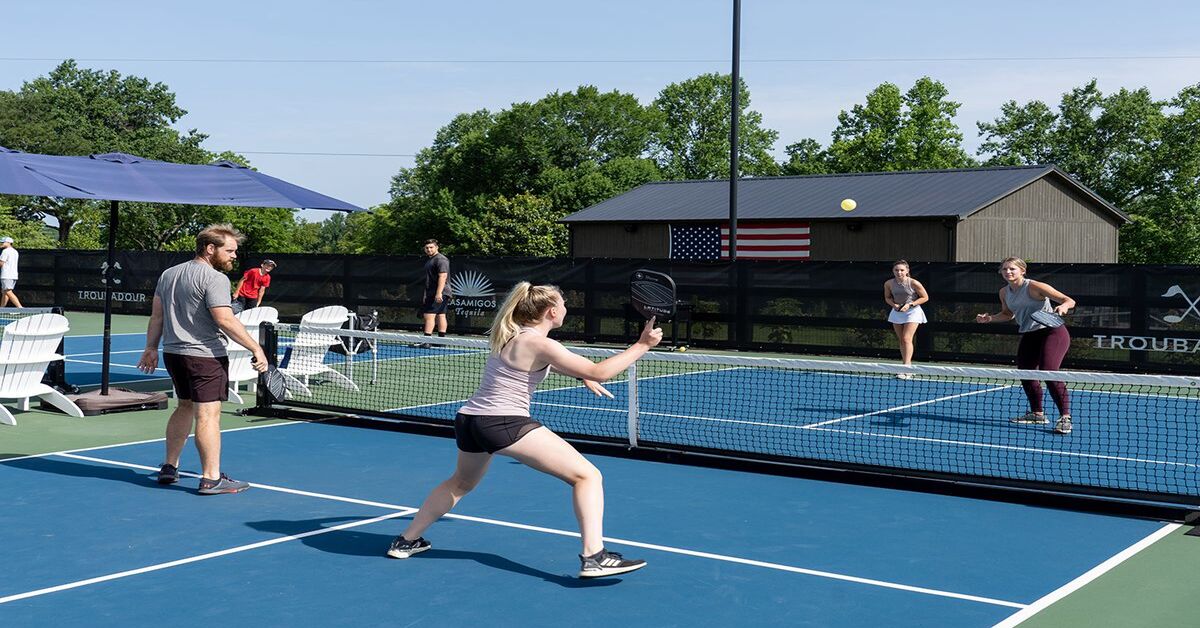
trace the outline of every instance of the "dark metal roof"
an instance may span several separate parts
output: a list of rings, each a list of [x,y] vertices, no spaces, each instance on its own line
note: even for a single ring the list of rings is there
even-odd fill
[[[1023,187],[1046,176],[1056,176],[1109,212],[1121,223],[1129,221],[1126,215],[1066,173],[1052,165],[852,174],[751,178],[740,180],[738,188],[738,220],[881,218],[919,218],[952,217],[963,219]],[[715,221],[728,219],[728,179],[649,183],[565,217],[561,222],[640,222]],[[857,208],[849,213],[840,209],[840,202],[847,197],[856,200]]]

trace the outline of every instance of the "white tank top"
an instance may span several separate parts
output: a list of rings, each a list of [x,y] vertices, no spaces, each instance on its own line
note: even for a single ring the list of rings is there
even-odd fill
[[[536,371],[528,371],[517,369],[505,363],[498,352],[488,356],[479,388],[459,410],[463,414],[487,416],[530,416],[531,397],[536,387],[548,376],[550,365]],[[524,326],[519,333],[536,330]]]

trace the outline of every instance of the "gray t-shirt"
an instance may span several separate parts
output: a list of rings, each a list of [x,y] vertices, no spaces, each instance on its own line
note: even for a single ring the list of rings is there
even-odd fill
[[[161,300],[163,311],[163,352],[188,356],[211,357],[227,356],[224,338],[208,309],[214,307],[231,307],[231,283],[228,277],[207,264],[193,260],[169,268],[162,273],[154,295]]]
[[[450,264],[448,259],[445,255],[438,253],[428,259],[424,266],[425,277],[424,300],[430,300],[434,298],[438,282],[439,274],[445,273],[449,274]],[[442,290],[443,297],[451,297],[451,289],[448,280]]]

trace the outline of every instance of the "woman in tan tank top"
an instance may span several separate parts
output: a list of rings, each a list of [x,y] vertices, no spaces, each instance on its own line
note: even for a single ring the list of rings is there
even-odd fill
[[[526,281],[515,286],[499,309],[490,331],[490,369],[486,367],[480,388],[455,418],[455,435],[459,450],[457,466],[452,476],[433,489],[406,530],[394,540],[386,555],[403,559],[432,548],[420,535],[476,486],[486,474],[494,453],[505,455],[572,485],[575,513],[580,526],[582,544],[580,578],[590,578],[617,575],[645,567],[646,561],[628,559],[603,547],[603,519],[604,491],[600,472],[570,444],[528,415],[529,397],[548,369],[579,379],[584,387],[601,396],[614,397],[600,383],[620,374],[662,340],[662,329],[655,327],[653,318],[646,324],[638,341],[624,351],[596,363],[570,351],[547,335],[562,325],[568,311],[562,295],[556,286],[532,286]],[[505,415],[488,415],[490,409],[509,413]]]

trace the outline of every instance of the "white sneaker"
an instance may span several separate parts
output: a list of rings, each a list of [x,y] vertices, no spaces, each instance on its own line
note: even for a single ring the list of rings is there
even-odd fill
[[[1039,425],[1048,424],[1049,422],[1044,413],[1040,413],[1029,412],[1022,416],[1011,419],[1010,422],[1014,423]]]
[[[1071,415],[1063,414],[1057,421],[1054,428],[1054,432],[1061,434],[1067,434],[1071,433],[1073,428]]]

